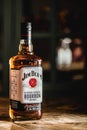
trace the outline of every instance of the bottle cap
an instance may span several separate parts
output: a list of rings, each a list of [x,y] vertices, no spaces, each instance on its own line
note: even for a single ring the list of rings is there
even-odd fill
[[[63,39],[62,42],[64,44],[69,44],[73,41],[69,38],[67,37]]]

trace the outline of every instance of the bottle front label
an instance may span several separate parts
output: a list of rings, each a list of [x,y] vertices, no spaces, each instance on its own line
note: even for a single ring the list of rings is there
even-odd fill
[[[25,104],[40,103],[42,102],[42,67],[24,67],[19,70],[15,70],[11,69],[10,72],[10,98],[11,100],[15,100],[21,102],[23,104]]]

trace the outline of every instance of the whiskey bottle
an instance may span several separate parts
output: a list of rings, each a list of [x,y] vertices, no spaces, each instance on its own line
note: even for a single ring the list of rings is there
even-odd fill
[[[21,39],[20,41],[18,54],[17,55],[10,58],[9,61],[9,86],[10,84],[9,93],[10,102],[9,105],[9,115],[10,119],[14,121],[19,120],[27,120],[40,119],[42,116],[42,82],[43,78],[42,71],[42,59],[34,54],[32,42],[31,37],[31,24],[30,21],[27,25],[28,39]]]

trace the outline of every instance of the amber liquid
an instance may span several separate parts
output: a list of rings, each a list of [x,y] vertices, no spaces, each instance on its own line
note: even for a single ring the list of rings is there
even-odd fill
[[[27,66],[29,67],[34,66],[32,67],[42,66],[42,59],[39,57],[34,55],[33,52],[30,52],[28,51],[29,49],[27,44],[25,44],[21,46],[22,49],[19,53],[18,51],[18,55],[11,57],[9,61],[9,66],[10,70],[12,69],[16,70],[14,69],[19,69],[23,67],[27,67]],[[41,109],[39,110],[33,110],[25,111],[21,109],[21,103],[19,106],[18,110],[13,109],[11,105],[11,104],[10,102],[9,109],[9,114],[10,118],[14,121],[17,120],[23,120],[36,119],[40,119],[42,116],[42,103],[36,103],[30,105],[32,105],[40,105],[41,107]],[[11,98],[10,101],[11,103]],[[31,104],[26,104],[29,105]]]

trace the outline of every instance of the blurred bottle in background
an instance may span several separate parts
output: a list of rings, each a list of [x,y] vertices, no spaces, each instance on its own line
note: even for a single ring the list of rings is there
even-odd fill
[[[71,43],[71,39],[66,37],[67,38],[62,39],[60,48],[57,50],[57,55],[56,60],[57,68],[60,69],[66,68],[70,67],[70,66],[72,62],[72,50],[70,48],[69,44]]]
[[[83,42],[81,39],[82,38],[77,38],[79,37],[73,39],[73,47],[74,45],[73,50],[73,62],[80,62],[84,60],[84,55]]]

